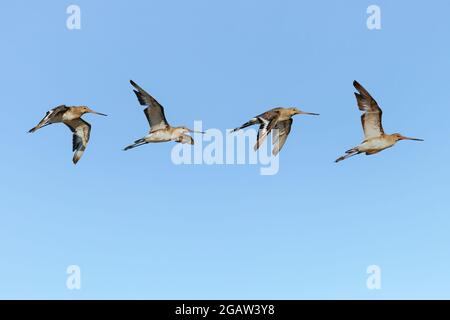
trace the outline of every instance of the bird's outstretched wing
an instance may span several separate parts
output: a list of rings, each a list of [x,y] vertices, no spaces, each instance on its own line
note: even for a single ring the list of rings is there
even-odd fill
[[[34,132],[39,129],[45,126],[52,124],[52,123],[60,121],[61,116],[69,109],[68,107],[64,105],[60,105],[46,112],[46,114],[44,118],[33,128],[29,130],[30,133]]]
[[[353,84],[355,88],[360,92],[355,94],[356,98],[359,109],[365,113],[361,116],[361,120],[366,140],[372,138],[381,136],[384,132],[382,125],[382,111],[375,100],[364,87],[360,85],[357,81],[354,81]]]
[[[90,137],[91,125],[87,122],[80,118],[73,120],[64,122],[71,130],[73,133],[73,150],[75,153],[73,159],[73,163],[75,164],[79,161],[83,154],[87,146]]]
[[[274,128],[273,135],[273,142],[274,148],[272,152],[275,157],[280,151],[284,145],[291,130],[293,120],[292,118],[287,120],[277,122],[277,123]]]
[[[257,141],[254,147],[254,151],[258,150],[261,145],[264,141],[267,136],[276,125],[278,121],[280,114],[278,111],[274,110],[270,110],[256,117],[259,121],[260,125],[257,136]]]
[[[137,97],[140,104],[148,107],[144,111],[152,131],[154,131],[166,128],[168,125],[164,112],[163,106],[155,99],[143,89],[133,81],[131,79],[130,82],[136,90],[133,90]]]

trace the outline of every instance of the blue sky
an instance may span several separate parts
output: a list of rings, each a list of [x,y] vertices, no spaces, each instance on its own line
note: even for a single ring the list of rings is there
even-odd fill
[[[449,170],[450,142],[449,38],[449,1],[419,2],[406,1],[202,1],[77,1],[3,2],[0,6],[2,116],[2,156],[0,160],[0,298],[117,299],[208,299],[231,298],[280,299],[347,299],[450,298]],[[170,158],[173,143],[149,145],[125,153],[120,149],[148,131],[146,120],[129,84],[131,78],[160,100],[171,123],[191,126],[194,120],[202,120],[204,128],[231,129],[273,106],[297,106],[304,110],[321,113],[320,117],[296,117],[290,136],[280,156],[280,172],[273,176],[261,176],[257,165],[174,165]],[[369,90],[384,110],[384,127],[387,133],[397,132],[426,139],[424,143],[404,142],[373,157],[358,156],[336,165],[334,159],[363,139],[352,84],[355,78]],[[60,104],[75,105],[84,104],[110,115],[106,118],[89,115],[84,117],[93,127],[89,147],[77,167],[71,163],[71,133],[63,124],[47,127],[30,136],[27,132],[50,108]],[[382,290],[366,289],[366,267],[375,264],[382,269]],[[66,267],[75,264],[81,267],[82,290],[66,289]],[[81,7],[81,30],[66,29],[66,8],[72,3]],[[381,7],[382,30],[368,30],[366,8],[373,3]]]

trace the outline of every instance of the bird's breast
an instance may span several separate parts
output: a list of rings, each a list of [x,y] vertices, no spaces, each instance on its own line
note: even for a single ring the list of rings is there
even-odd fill
[[[376,150],[382,150],[390,147],[394,144],[391,140],[380,137],[376,138],[370,139],[364,142],[360,147],[360,151],[364,152]]]
[[[155,138],[170,139],[173,134],[169,132],[166,130],[157,130],[155,131],[150,133],[151,136]]]

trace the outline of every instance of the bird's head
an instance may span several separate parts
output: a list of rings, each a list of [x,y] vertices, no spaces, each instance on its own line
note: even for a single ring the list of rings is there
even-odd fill
[[[103,116],[107,116],[106,114],[100,113],[93,110],[86,106],[80,106],[79,109],[79,111],[80,109],[82,114],[91,113]]]
[[[395,139],[395,141],[406,140],[421,141],[425,141],[422,139],[414,138],[403,136],[403,135],[399,133],[396,133],[392,134],[392,137],[396,138]]]
[[[293,117],[293,115],[299,115],[301,114],[306,115],[313,115],[317,116],[320,115],[316,113],[306,112],[302,111],[295,107],[290,107],[292,108],[288,108],[288,109]]]

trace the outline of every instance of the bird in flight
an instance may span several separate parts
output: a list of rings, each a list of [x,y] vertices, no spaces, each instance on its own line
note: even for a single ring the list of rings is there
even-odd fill
[[[361,144],[347,151],[345,155],[342,156],[335,161],[336,163],[356,155],[363,153],[367,155],[372,155],[391,147],[401,140],[405,140],[424,141],[421,139],[406,137],[399,133],[389,134],[385,134],[382,125],[382,111],[377,103],[365,88],[356,81],[352,83],[359,93],[355,93],[356,98],[359,109],[364,112],[361,118],[365,139]]]
[[[204,132],[196,131],[190,129],[184,126],[177,127],[173,127],[169,125],[166,119],[163,106],[148,93],[134,82],[135,81],[130,80],[131,85],[135,88],[134,93],[135,93],[140,104],[147,107],[143,109],[150,126],[150,130],[147,136],[137,140],[132,144],[124,148],[125,151],[148,143],[153,143],[173,141],[184,144],[186,143],[190,144],[194,144],[194,140],[191,136],[186,134],[189,132],[196,132],[204,134]]]
[[[239,127],[232,130],[231,133],[256,124],[260,125],[257,136],[257,141],[254,147],[255,152],[261,145],[272,130],[276,130],[273,136],[272,143],[274,146],[272,153],[275,157],[278,154],[284,145],[290,132],[293,120],[292,116],[301,114],[318,116],[320,114],[302,111],[296,108],[280,108],[274,108],[259,115],[254,117]]]
[[[44,118],[33,128],[28,131],[32,133],[43,127],[47,126],[54,123],[63,123],[69,127],[73,134],[73,150],[74,154],[73,159],[73,163],[76,164],[82,156],[87,146],[90,137],[91,125],[80,117],[87,113],[91,113],[99,115],[106,116],[105,114],[94,111],[86,106],[75,106],[69,107],[65,105],[61,105],[54,108],[47,112]]]

